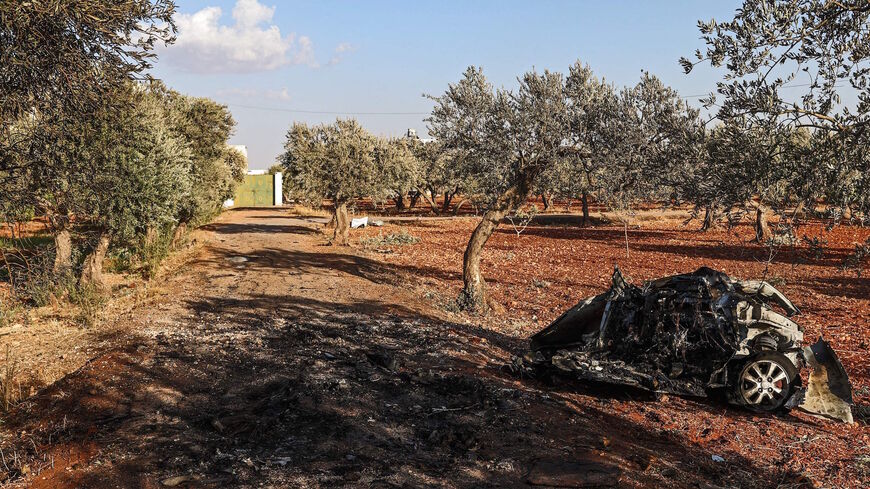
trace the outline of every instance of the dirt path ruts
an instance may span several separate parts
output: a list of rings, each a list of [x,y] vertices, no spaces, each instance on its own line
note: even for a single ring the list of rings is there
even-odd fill
[[[120,347],[100,355],[18,408],[1,428],[12,436],[2,448],[7,485],[27,487],[507,487],[524,486],[529,473],[540,479],[561,471],[576,483],[593,480],[629,487],[702,487],[711,481],[724,486],[759,487],[801,483],[800,476],[789,472],[769,473],[735,454],[723,454],[729,465],[717,464],[679,433],[645,430],[609,409],[614,393],[596,392],[596,408],[576,408],[572,387],[517,379],[504,368],[523,341],[466,323],[453,322],[403,289],[389,266],[346,249],[327,248],[315,225],[279,210],[233,211],[206,229],[211,233],[200,255],[164,285],[175,292],[157,306],[136,311],[127,321],[133,333]]]

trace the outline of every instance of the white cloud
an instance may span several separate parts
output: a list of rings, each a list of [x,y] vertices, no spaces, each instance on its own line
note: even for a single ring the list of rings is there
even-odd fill
[[[177,14],[175,19],[178,30],[177,42],[166,49],[162,56],[167,61],[188,71],[204,73],[229,72],[242,73],[273,70],[288,65],[306,65],[312,67],[318,67],[313,51],[312,41],[306,36],[297,37],[295,33],[283,34],[278,26],[272,23],[276,7],[269,7],[256,0],[237,0],[232,12],[233,25],[221,25],[222,11],[221,7],[207,7],[192,14]]]
[[[350,53],[356,51],[357,47],[350,43],[346,42],[342,42],[335,48],[334,53],[328,64],[330,65],[334,65],[340,62],[344,58],[345,54]]]
[[[343,42],[338,45],[335,50],[336,53],[340,53],[351,52],[356,50],[356,47],[350,43],[346,42]]]
[[[261,99],[285,101],[291,101],[291,96],[287,88],[283,88],[280,90],[265,90],[245,88],[230,88],[215,91],[215,96],[249,99]]]
[[[273,18],[276,7],[268,7],[259,3],[257,0],[238,0],[232,11],[232,16],[236,21],[238,25],[246,27],[255,27],[260,24],[270,22]]]
[[[310,39],[306,36],[301,36],[298,41],[298,48],[295,53],[293,58],[294,64],[304,64],[313,67],[318,67],[319,65],[315,59],[313,51],[313,45]]]

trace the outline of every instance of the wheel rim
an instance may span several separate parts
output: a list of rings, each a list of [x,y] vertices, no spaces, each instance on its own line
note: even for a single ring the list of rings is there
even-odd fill
[[[774,360],[764,359],[754,361],[745,367],[741,375],[741,393],[744,400],[747,404],[758,406],[778,405],[784,400],[787,393],[789,380],[785,368]]]

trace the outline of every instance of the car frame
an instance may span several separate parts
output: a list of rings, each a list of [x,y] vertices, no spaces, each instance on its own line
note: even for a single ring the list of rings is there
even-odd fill
[[[609,290],[583,300],[530,338],[530,352],[525,361],[536,368],[546,367],[582,380],[628,386],[653,392],[705,397],[715,390],[724,390],[728,401],[762,413],[800,407],[812,413],[851,422],[851,387],[844,369],[830,346],[822,338],[812,346],[803,346],[804,330],[792,318],[801,312],[783,293],[766,281],[733,279],[721,272],[703,267],[694,272],[666,277],[648,282],[639,287],[627,282],[619,269],[615,268]],[[810,367],[808,387],[803,388],[800,371]]]

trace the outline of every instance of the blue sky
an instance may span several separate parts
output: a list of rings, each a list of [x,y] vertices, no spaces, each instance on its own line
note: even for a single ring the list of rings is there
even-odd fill
[[[479,65],[495,85],[514,86],[517,76],[532,68],[564,71],[577,58],[590,65],[597,74],[619,85],[634,84],[645,68],[686,96],[710,92],[722,74],[704,66],[685,76],[677,62],[680,56],[688,56],[702,46],[696,24],[698,19],[730,19],[740,2],[733,0],[707,1],[493,1],[364,1],[178,0],[178,43],[161,50],[153,74],[177,90],[191,95],[211,97],[229,106],[238,124],[232,143],[248,145],[250,168],[267,168],[282,150],[285,132],[293,121],[330,122],[338,115],[286,111],[291,109],[352,114],[373,133],[386,136],[402,134],[410,126],[425,135],[425,115],[432,106],[422,93],[439,94],[470,65]]]

